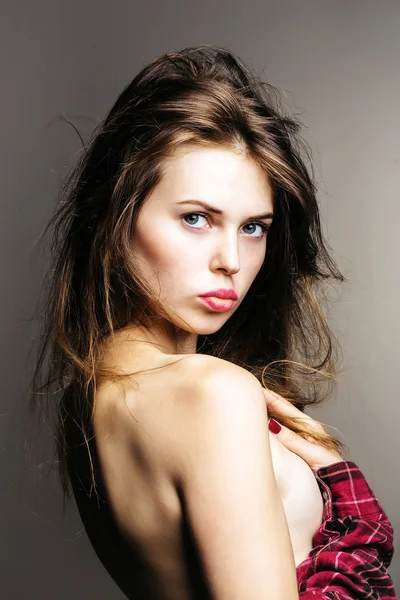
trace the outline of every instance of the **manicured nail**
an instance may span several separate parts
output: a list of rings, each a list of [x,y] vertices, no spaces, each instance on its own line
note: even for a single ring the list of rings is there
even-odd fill
[[[281,427],[278,422],[271,418],[268,425],[270,430],[271,431],[276,434],[280,432],[281,428]]]

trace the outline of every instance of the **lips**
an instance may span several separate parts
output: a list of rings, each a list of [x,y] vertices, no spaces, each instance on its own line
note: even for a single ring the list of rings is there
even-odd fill
[[[219,312],[223,312],[230,311],[233,307],[236,302],[232,299],[226,299],[218,298],[214,296],[199,296],[200,300],[210,308],[214,311]]]
[[[236,300],[238,299],[238,295],[236,293],[233,289],[227,289],[221,288],[221,289],[210,291],[201,295],[201,297],[205,297],[209,298],[212,297],[222,299],[227,299]]]

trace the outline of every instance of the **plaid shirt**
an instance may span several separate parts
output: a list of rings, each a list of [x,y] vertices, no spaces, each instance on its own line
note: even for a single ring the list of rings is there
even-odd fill
[[[356,599],[381,600],[397,599],[393,582],[387,571],[394,553],[393,540],[393,528],[379,501],[374,494],[357,465],[351,461],[342,461],[313,471],[325,501],[322,524],[313,537],[313,547],[308,556],[296,569],[300,600],[352,600]]]

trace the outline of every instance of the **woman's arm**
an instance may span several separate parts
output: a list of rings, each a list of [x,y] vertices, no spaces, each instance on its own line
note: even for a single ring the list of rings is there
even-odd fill
[[[283,506],[273,469],[267,426],[267,414],[263,392],[260,383],[245,370],[210,356],[211,360],[194,360],[193,372],[187,374],[191,380],[180,414],[176,429],[178,434],[173,451],[177,452],[176,460],[180,465],[180,488],[184,511],[198,548],[203,569],[213,600],[298,600],[298,595],[295,562]]]
[[[394,553],[393,538],[393,528],[382,506],[370,487],[357,465],[351,461],[342,461],[319,469],[314,473],[325,500],[323,522],[313,538],[313,548],[308,558],[296,568],[299,590],[299,596],[302,600],[323,599],[327,598],[339,600],[368,599],[392,600],[396,598],[393,582],[387,571]]]

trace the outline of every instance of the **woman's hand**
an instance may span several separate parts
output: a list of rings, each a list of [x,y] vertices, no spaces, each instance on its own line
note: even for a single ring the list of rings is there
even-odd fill
[[[286,448],[299,456],[315,471],[322,467],[330,465],[345,460],[340,454],[333,450],[329,450],[320,445],[311,437],[304,438],[290,429],[279,423],[281,429],[278,433],[274,433],[278,439]],[[299,410],[291,403],[278,394],[266,388],[263,388],[267,404],[267,410],[272,409],[275,414],[290,417],[301,417],[312,428],[320,432],[325,431],[321,424]]]

